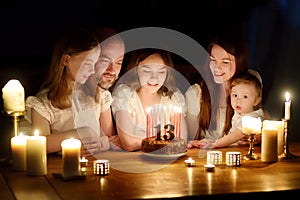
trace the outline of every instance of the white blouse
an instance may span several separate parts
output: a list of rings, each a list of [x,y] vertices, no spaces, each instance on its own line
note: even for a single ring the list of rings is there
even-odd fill
[[[134,133],[131,134],[141,138],[145,138],[146,134],[146,116],[141,102],[136,90],[135,90],[124,84],[120,84],[113,92],[112,95],[114,100],[112,104],[112,108],[113,114],[120,110],[124,110],[128,111],[129,116],[134,127]],[[160,105],[165,106],[171,105],[181,107],[183,115],[185,116],[186,110],[185,99],[183,94],[179,91],[174,92],[171,98],[167,96],[162,96],[161,100]]]
[[[85,95],[78,90],[74,91],[72,98],[72,107],[64,109],[60,109],[53,106],[50,101],[47,97],[47,91],[45,90],[35,96],[31,96],[27,97],[26,102],[26,108],[27,112],[24,118],[31,124],[31,108],[33,108],[43,117],[48,120],[52,131],[56,131],[61,132],[67,131],[85,126],[89,126],[94,128],[97,133],[101,133],[98,131],[100,130],[99,121],[101,107],[102,101],[95,103],[94,99]]]

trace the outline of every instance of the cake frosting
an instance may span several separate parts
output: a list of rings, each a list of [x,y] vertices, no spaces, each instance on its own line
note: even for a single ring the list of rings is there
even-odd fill
[[[175,154],[182,153],[186,152],[187,145],[185,140],[180,138],[178,138],[176,137],[171,140],[167,140],[163,139],[158,140],[155,136],[151,137],[145,138],[142,140],[141,148],[141,151],[147,153],[166,154]]]

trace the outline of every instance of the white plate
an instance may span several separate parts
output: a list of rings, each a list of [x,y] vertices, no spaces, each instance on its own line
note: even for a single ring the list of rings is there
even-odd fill
[[[143,153],[145,156],[159,159],[175,159],[180,157],[186,155],[187,151],[186,152],[175,154],[163,154],[147,153]]]

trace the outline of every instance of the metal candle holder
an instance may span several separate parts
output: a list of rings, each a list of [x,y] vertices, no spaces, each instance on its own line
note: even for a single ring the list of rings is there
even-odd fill
[[[6,115],[12,117],[13,119],[13,123],[14,125],[13,130],[14,136],[18,136],[19,134],[19,123],[22,117],[24,117],[24,116],[26,113],[26,111],[5,111]]]
[[[289,152],[288,136],[288,121],[290,120],[284,119],[283,118],[284,124],[284,139],[283,146],[284,144],[284,149],[283,153],[279,156],[279,158],[284,159],[294,159],[298,157]]]
[[[253,137],[257,134],[250,134],[249,141],[249,150],[247,154],[243,156],[245,157],[242,157],[246,160],[255,160],[259,158],[254,152],[253,154],[254,150],[254,141],[255,137]]]

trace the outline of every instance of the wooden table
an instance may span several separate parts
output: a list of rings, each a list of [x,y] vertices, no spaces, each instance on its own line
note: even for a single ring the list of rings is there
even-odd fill
[[[225,164],[225,155],[227,151],[240,151],[242,155],[248,153],[248,147],[232,147],[219,149],[222,153],[223,160],[221,165],[217,165],[212,173],[204,170],[204,164],[206,164],[206,157],[202,156],[202,151],[199,159],[199,149],[192,149],[188,150],[187,154],[177,159],[171,161],[162,159],[156,159],[146,156],[139,152],[107,152],[99,154],[96,158],[90,156],[86,177],[82,180],[76,180],[66,181],[62,179],[53,177],[52,173],[61,173],[62,167],[61,157],[57,155],[48,155],[47,162],[48,168],[48,172],[46,176],[32,177],[28,176],[23,172],[14,172],[10,166],[1,166],[0,183],[0,195],[1,199],[16,199],[20,200],[27,199],[85,199],[89,200],[96,199],[144,199],[167,198],[175,198],[193,199],[197,196],[200,199],[247,199],[255,197],[264,197],[268,198],[272,195],[287,194],[285,195],[300,194],[300,143],[290,144],[289,151],[299,157],[295,159],[283,160],[273,163],[264,163],[259,160],[242,161],[240,167],[230,167]],[[93,159],[100,159],[110,158],[111,163],[110,174],[106,176],[95,176],[92,171]],[[196,161],[196,167],[185,167],[184,160],[191,157]],[[254,152],[260,156],[260,147],[255,147]]]

